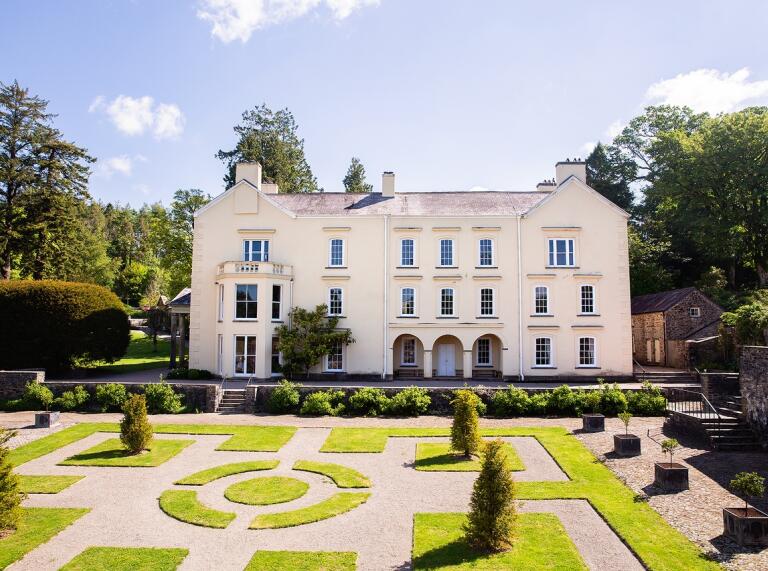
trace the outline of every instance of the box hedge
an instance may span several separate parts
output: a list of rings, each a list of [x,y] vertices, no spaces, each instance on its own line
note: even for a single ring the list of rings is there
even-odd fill
[[[130,339],[128,318],[119,299],[107,289],[93,284],[52,281],[6,281],[0,283],[0,342],[0,369],[44,368],[50,371],[58,371],[70,368],[78,360],[88,361],[101,360],[112,362],[125,354]]]

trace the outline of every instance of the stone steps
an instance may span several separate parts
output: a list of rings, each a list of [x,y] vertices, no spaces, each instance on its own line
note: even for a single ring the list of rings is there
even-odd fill
[[[226,414],[245,413],[245,391],[242,389],[225,389],[223,393],[217,409],[218,413]]]

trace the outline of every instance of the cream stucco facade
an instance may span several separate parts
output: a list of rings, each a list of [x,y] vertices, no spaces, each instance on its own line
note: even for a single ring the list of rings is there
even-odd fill
[[[195,214],[190,337],[190,367],[212,370],[223,377],[269,378],[280,360],[273,350],[274,329],[288,320],[290,307],[326,304],[341,317],[340,326],[350,329],[356,341],[327,359],[312,372],[350,378],[443,377],[528,379],[585,376],[628,376],[632,374],[632,346],[626,213],[584,184],[584,162],[569,161],[556,164],[556,180],[538,185],[536,192],[428,193],[400,193],[394,189],[394,175],[385,172],[381,195],[324,193],[280,195],[274,185],[262,183],[259,165],[239,165],[236,184]]]

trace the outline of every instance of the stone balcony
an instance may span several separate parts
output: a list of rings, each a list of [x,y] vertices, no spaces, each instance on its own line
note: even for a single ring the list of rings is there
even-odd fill
[[[264,276],[278,276],[288,278],[292,277],[293,273],[293,269],[291,265],[287,265],[270,262],[240,261],[227,261],[218,265],[217,272],[217,277],[238,277],[251,276],[255,277]]]

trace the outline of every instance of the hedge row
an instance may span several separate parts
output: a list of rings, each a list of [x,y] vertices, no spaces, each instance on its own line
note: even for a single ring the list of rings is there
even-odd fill
[[[601,384],[598,390],[572,389],[565,384],[550,391],[538,391],[530,394],[524,389],[511,387],[499,390],[478,389],[474,391],[479,396],[478,414],[500,417],[545,416],[577,417],[584,413],[602,413],[608,416],[615,416],[624,411],[640,416],[663,416],[666,408],[666,400],[660,389],[646,382],[640,391],[623,391],[616,385]],[[436,408],[427,388],[411,387],[400,390],[389,396],[381,388],[367,387],[358,389],[351,393],[335,389],[318,390],[306,392],[302,398],[301,385],[282,380],[279,386],[272,389],[266,402],[266,411],[277,414],[296,413],[304,415],[401,416],[418,416]],[[440,395],[444,401],[445,395]]]

